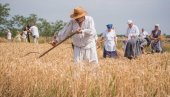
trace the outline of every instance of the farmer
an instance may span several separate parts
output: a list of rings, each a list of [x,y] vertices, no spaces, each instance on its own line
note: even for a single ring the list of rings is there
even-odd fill
[[[25,28],[27,32],[27,40],[30,44],[30,33],[32,32],[29,31],[30,27],[30,25],[27,25]]]
[[[21,42],[21,38],[22,38],[21,34],[18,30],[15,37],[15,41],[17,42]]]
[[[12,40],[12,34],[10,30],[8,28],[6,32],[7,38],[7,40],[10,41]]]
[[[38,27],[35,26],[35,23],[33,23],[29,30],[32,34],[33,40],[34,43],[38,43],[39,34]]]
[[[72,33],[77,33],[71,38],[73,39],[74,51],[74,59],[75,63],[80,63],[78,62],[86,61],[92,63],[98,63],[98,59],[96,49],[96,44],[95,42],[96,38],[95,38],[97,34],[96,35],[96,31],[93,18],[91,16],[87,16],[87,12],[81,7],[76,7],[73,12],[70,16],[72,18],[70,22],[60,31],[58,35],[54,41],[52,41],[52,45],[54,46],[61,41],[65,39],[68,35]]]
[[[108,24],[107,26],[106,24],[107,29],[102,35],[102,40],[104,40],[104,48],[103,57],[106,58],[107,56],[110,57],[116,57],[117,55],[116,48],[117,40],[116,33],[112,26],[114,26],[112,24]]]
[[[22,35],[22,42],[27,42],[27,28],[26,26],[23,30]]]
[[[138,37],[140,33],[139,30],[139,28],[135,25],[134,24],[132,20],[128,20],[128,26],[126,35],[128,39],[129,40],[134,39]]]
[[[134,24],[132,20],[128,20],[128,26],[126,35],[127,39],[127,42],[125,48],[125,52],[124,56],[130,59],[136,58],[137,56],[141,54],[140,44],[138,40],[139,32],[139,28],[135,25]]]
[[[141,53],[144,54],[145,54],[145,50],[144,49],[145,47],[150,45],[150,43],[148,43],[147,39],[149,38],[145,38],[139,37],[137,41],[137,43],[139,43]]]
[[[139,41],[141,42],[140,45],[142,53],[143,55],[145,51],[144,50],[145,47],[149,46],[151,42],[148,32],[145,31],[143,27],[142,30],[139,36]]]
[[[162,32],[161,32],[159,24],[155,24],[155,28],[154,29],[151,33],[151,40],[152,40],[151,44],[151,48],[153,53],[157,52],[159,52],[157,53],[162,52],[162,45],[161,38]]]
[[[149,36],[148,31],[147,33],[143,27],[139,36],[142,38],[147,38]]]

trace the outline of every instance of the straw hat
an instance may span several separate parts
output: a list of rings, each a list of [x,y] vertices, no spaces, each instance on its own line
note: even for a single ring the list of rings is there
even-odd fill
[[[81,7],[77,7],[75,8],[74,9],[74,10],[72,14],[69,16],[74,19],[80,18],[87,15],[87,12]]]

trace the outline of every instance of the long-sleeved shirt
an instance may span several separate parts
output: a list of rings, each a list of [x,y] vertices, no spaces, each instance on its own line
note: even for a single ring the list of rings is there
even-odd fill
[[[10,40],[12,39],[12,34],[9,30],[9,32],[7,32],[7,39]]]
[[[139,28],[135,25],[133,25],[132,28],[130,28],[128,27],[126,35],[128,38],[129,41],[132,37],[138,37],[140,33],[139,30]]]
[[[145,32],[141,32],[139,36],[144,39],[145,38],[149,35],[148,32],[144,31]]]
[[[22,36],[23,39],[26,39],[27,37],[27,31],[23,31]]]
[[[85,48],[90,48],[95,46],[96,44],[95,45],[96,34],[97,36],[96,31],[94,21],[92,17],[90,16],[85,16],[85,20],[83,22],[81,28],[79,25],[74,19],[69,22],[60,32],[59,30],[58,36],[56,38],[57,41],[59,42],[63,40],[72,33],[75,33],[77,29],[81,29],[82,33],[80,34],[75,34],[72,38],[74,46],[83,48],[87,49]]]
[[[36,26],[32,26],[29,30],[31,31],[33,37],[34,36],[39,37],[39,32],[37,27]]]

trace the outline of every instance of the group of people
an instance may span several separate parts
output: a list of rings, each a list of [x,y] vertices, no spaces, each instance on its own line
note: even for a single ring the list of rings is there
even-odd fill
[[[115,29],[114,29],[112,24],[108,24],[106,25],[107,29],[106,31],[102,33],[102,37],[101,40],[98,39],[93,18],[90,16],[88,16],[86,11],[81,7],[78,7],[74,8],[73,13],[70,15],[71,19],[65,26],[58,34],[53,40],[51,43],[54,47],[55,46],[60,42],[67,38],[69,35],[74,34],[72,37],[73,44],[71,45],[73,46],[74,60],[75,63],[79,63],[83,61],[88,61],[89,63],[93,63],[98,64],[98,58],[97,54],[96,45],[99,41],[104,43],[103,52],[103,56],[104,58],[111,57],[116,57],[118,56],[116,46],[117,48],[117,38]],[[124,45],[124,56],[130,59],[131,59],[135,58],[143,53],[144,53],[144,49],[145,47],[150,45],[151,43],[152,52],[162,52],[161,34],[162,34],[160,29],[159,24],[156,24],[154,30],[149,35],[143,28],[140,34],[139,28],[134,24],[133,20],[128,20],[127,24],[128,24],[127,32],[125,36],[127,38],[123,41]],[[34,43],[38,43],[39,34],[38,29],[35,25],[34,23],[30,28],[29,26],[24,28],[22,34],[20,33],[15,37],[18,38],[22,37],[22,41],[26,42],[30,42],[30,33],[31,33],[33,40]],[[8,29],[7,35],[7,39],[11,40],[12,33],[11,35],[11,33]]]
[[[130,59],[131,59],[135,58],[143,53],[144,53],[144,48],[150,45],[151,43],[151,48],[153,53],[157,52],[159,52],[157,53],[162,52],[162,46],[161,37],[162,35],[159,24],[155,24],[154,30],[149,35],[143,28],[141,33],[139,32],[139,28],[135,25],[134,24],[132,20],[128,20],[128,24],[127,35],[126,33],[127,40],[125,42],[126,47],[125,50],[125,54],[124,56]]]
[[[54,46],[58,43],[65,39],[68,36],[73,33],[77,33],[72,37],[73,42],[74,50],[73,48],[74,54],[74,59],[75,63],[79,63],[83,61],[89,61],[87,62],[98,64],[98,60],[96,48],[97,36],[95,25],[93,18],[91,16],[87,16],[87,12],[81,7],[77,7],[72,11],[74,12],[70,15],[71,19],[69,23],[62,29],[51,43]],[[124,51],[125,51],[124,56],[130,59],[135,58],[141,54],[144,53],[144,49],[145,47],[150,45],[151,43],[152,51],[153,52],[161,52],[162,50],[162,45],[160,39],[161,34],[161,30],[159,28],[159,24],[154,25],[156,26],[155,27],[150,36],[143,28],[141,33],[140,34],[139,28],[135,25],[134,24],[132,20],[128,20],[128,25],[125,42],[123,41],[125,46]],[[103,33],[102,34],[102,40],[100,41],[104,41],[103,58],[109,57],[116,57],[117,55],[116,49],[117,41],[117,36],[112,24],[108,24],[107,26],[106,24],[107,30]]]
[[[14,40],[17,42],[22,42],[20,41],[25,42],[30,42],[30,35],[32,35],[32,38],[34,43],[38,43],[39,34],[38,27],[35,26],[35,24],[30,25],[32,26],[28,26],[24,27],[22,32],[17,31],[16,36],[15,35]],[[12,41],[12,34],[10,30],[8,29],[7,28],[6,35],[8,37],[6,37],[8,41]]]

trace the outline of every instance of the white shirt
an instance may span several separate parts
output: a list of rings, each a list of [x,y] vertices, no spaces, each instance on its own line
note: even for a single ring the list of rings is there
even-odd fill
[[[23,39],[26,39],[27,35],[27,31],[23,31],[22,36]]]
[[[12,34],[9,30],[9,32],[7,32],[7,39],[10,40],[12,39]]]
[[[139,36],[142,38],[145,38],[149,35],[148,32],[144,31],[145,32],[141,32]]]
[[[32,26],[32,28],[31,26],[29,30],[32,32],[32,36],[40,37],[39,36],[39,32],[37,27],[36,26]]]
[[[139,28],[135,25],[133,25],[132,28],[130,28],[128,27],[126,35],[128,38],[129,41],[132,37],[138,37],[140,32],[139,33]]]
[[[115,42],[117,38],[116,36],[116,32],[113,30],[110,32],[107,31],[102,34],[102,36],[105,40],[104,45],[105,50],[108,51],[115,51],[116,50],[116,46]]]
[[[98,39],[98,35],[96,34],[94,37],[96,42]]]
[[[63,40],[70,34],[76,32],[77,29],[80,28],[82,32],[81,34],[76,34],[72,37],[74,46],[83,48],[85,49],[90,48],[96,46],[95,42],[96,36],[96,34],[97,36],[96,31],[93,18],[89,16],[85,16],[85,20],[83,22],[81,28],[79,25],[74,19],[69,22],[58,34],[58,37],[56,37],[56,40],[59,42]]]

